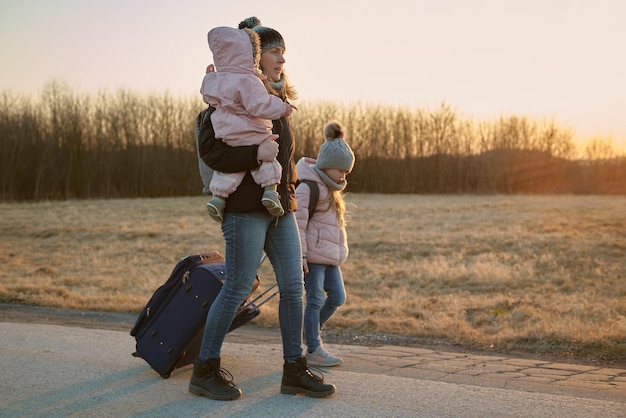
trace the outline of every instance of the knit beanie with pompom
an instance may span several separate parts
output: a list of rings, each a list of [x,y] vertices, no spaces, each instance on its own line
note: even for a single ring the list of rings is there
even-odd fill
[[[355,158],[353,151],[343,138],[344,134],[342,126],[337,122],[333,121],[324,126],[324,131],[325,141],[320,148],[315,166],[322,170],[332,168],[351,172],[354,166]]]

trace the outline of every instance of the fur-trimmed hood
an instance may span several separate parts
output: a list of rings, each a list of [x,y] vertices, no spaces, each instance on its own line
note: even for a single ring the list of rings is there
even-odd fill
[[[210,30],[207,36],[209,46],[213,54],[213,59],[217,72],[224,71],[238,73],[251,73],[259,76],[258,65],[261,53],[259,37],[255,32],[249,29],[238,29],[227,27],[217,27]]]

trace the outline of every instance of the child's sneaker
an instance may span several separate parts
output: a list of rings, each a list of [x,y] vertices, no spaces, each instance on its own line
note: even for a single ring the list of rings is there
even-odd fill
[[[226,203],[225,199],[218,196],[213,196],[207,204],[207,209],[211,218],[219,223],[223,222],[223,215]]]
[[[319,345],[313,353],[309,353],[308,350],[306,355],[308,364],[315,366],[326,366],[330,367],[332,366],[336,366],[342,363],[342,359],[333,356],[326,351],[325,350],[322,345]]]
[[[261,199],[262,203],[271,215],[276,217],[284,215],[284,210],[281,204],[279,195],[276,191],[270,190],[265,190]]]

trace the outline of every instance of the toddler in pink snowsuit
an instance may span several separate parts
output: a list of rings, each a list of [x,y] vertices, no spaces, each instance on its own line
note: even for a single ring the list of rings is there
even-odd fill
[[[265,77],[258,68],[261,53],[259,36],[253,31],[248,29],[238,29],[227,27],[217,27],[208,32],[208,42],[213,55],[216,71],[210,66],[204,78],[200,92],[205,102],[216,109],[210,116],[216,137],[233,147],[242,146],[257,145],[268,139],[275,140],[279,136],[272,134],[272,121],[286,115],[290,115],[295,107],[268,93],[263,81]],[[262,202],[272,216],[282,216],[284,213],[276,187],[281,178],[282,168],[279,162],[275,159],[271,162],[260,162],[259,168],[250,172],[256,183],[265,188]],[[235,191],[245,176],[245,172],[229,173],[215,171],[210,184],[210,189],[213,196],[207,204],[207,208],[211,217],[218,222],[222,222],[225,205],[225,198]]]

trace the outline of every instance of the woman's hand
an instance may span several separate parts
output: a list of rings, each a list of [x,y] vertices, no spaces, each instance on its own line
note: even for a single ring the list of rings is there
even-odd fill
[[[304,274],[307,274],[309,271],[307,260],[304,256],[302,259],[302,265]]]

